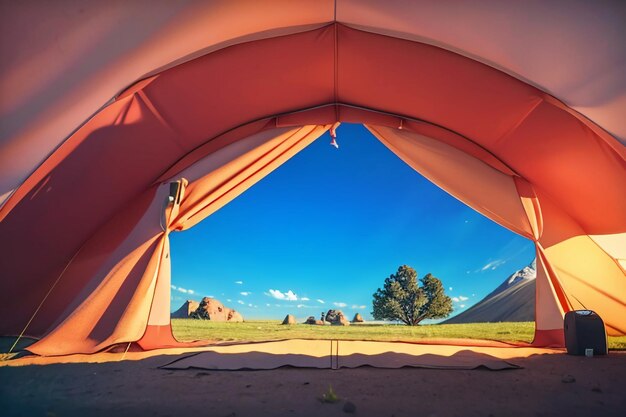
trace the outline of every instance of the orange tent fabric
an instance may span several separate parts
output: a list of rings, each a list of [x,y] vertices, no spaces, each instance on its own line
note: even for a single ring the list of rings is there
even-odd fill
[[[46,355],[96,352],[115,344],[137,342],[146,349],[176,344],[169,331],[169,232],[189,228],[240,194],[338,122],[363,123],[395,153],[446,191],[505,227],[535,241],[539,261],[536,344],[562,344],[562,313],[573,308],[593,308],[603,317],[610,335],[626,334],[626,192],[626,120],[622,116],[626,101],[626,71],[595,70],[615,67],[626,50],[596,51],[597,37],[621,40],[624,28],[608,18],[576,46],[581,52],[567,57],[552,43],[510,32],[493,23],[490,15],[515,16],[512,26],[527,25],[540,33],[569,34],[580,31],[577,23],[598,10],[592,5],[565,8],[557,1],[520,11],[516,2],[502,2],[500,9],[471,8],[462,18],[429,3],[336,0],[316,3],[302,2],[201,2],[175,8],[161,3],[149,8],[141,2],[114,6],[109,16],[97,1],[80,11],[70,2],[55,3],[52,11],[2,5],[14,20],[6,29],[15,42],[1,68],[2,90],[14,99],[2,102],[0,237],[2,241],[0,299],[1,333],[43,337],[31,350]],[[33,53],[29,62],[16,51],[35,52],[51,43],[52,33],[68,48],[46,75],[36,63],[51,52]],[[17,25],[28,14],[38,20],[48,13],[68,25],[48,24],[23,35]],[[65,79],[64,66],[79,61],[80,77],[66,92],[57,81]],[[88,49],[82,36],[88,26],[98,35],[99,48]],[[557,9],[569,18],[559,24],[535,18]],[[119,25],[122,15],[140,16],[132,33]],[[611,89],[579,87],[592,75]],[[472,40],[457,24],[459,19],[475,23]],[[611,4],[612,17],[626,15],[623,5]],[[34,76],[31,83],[20,83],[20,68]],[[597,62],[593,68],[578,66],[592,54]],[[120,49],[120,37],[126,37],[127,50]],[[556,65],[551,54],[564,58]]]

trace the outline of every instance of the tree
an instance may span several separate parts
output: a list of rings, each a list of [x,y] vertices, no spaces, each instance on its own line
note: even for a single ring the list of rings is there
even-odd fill
[[[415,326],[425,319],[446,318],[452,311],[452,301],[450,297],[446,296],[441,281],[429,273],[420,280],[422,287],[418,285],[416,270],[406,265],[399,267],[397,272],[385,279],[383,290],[379,287],[373,295],[373,317],[377,320],[399,320],[408,325]]]

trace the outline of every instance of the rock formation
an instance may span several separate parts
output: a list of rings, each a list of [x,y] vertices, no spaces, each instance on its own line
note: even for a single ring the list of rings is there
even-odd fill
[[[198,308],[199,304],[197,301],[191,300],[186,300],[179,309],[172,313],[171,314],[171,318],[189,318],[192,313]]]
[[[304,323],[304,324],[315,325],[324,325],[324,322],[320,320],[318,320],[313,316],[309,316]]]
[[[356,313],[353,318],[352,323],[363,323],[364,321],[363,317],[359,314],[361,313]]]
[[[349,326],[350,322],[341,311],[338,311],[337,314],[335,321],[332,322],[331,325],[340,326]]]
[[[331,309],[327,312],[325,320],[331,323],[331,325],[342,325],[346,326],[350,324],[348,320],[345,316],[343,312],[340,310],[335,310]]]
[[[327,312],[324,320],[330,323],[331,323],[336,320],[337,312],[337,310],[331,309],[329,309],[328,312]]]
[[[288,314],[284,319],[282,323],[284,325],[292,325],[296,324],[296,320],[294,316],[290,314]]]
[[[243,318],[240,313],[239,313],[233,309],[226,307],[219,301],[213,298],[204,297],[199,304],[198,308],[194,312],[190,314],[190,318],[202,319],[220,322],[244,322]]]

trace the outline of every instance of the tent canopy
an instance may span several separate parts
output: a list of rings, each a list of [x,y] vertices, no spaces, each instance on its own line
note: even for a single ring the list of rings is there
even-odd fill
[[[2,241],[0,294],[1,333],[44,337],[30,349],[39,354],[93,353],[118,343],[138,342],[145,349],[176,344],[169,329],[169,232],[187,229],[212,214],[339,122],[363,123],[393,152],[436,184],[486,216],[535,242],[538,259],[536,344],[562,343],[562,313],[581,307],[597,310],[612,335],[626,334],[626,117],[626,86],[625,7],[620,3],[555,2],[523,5],[515,2],[448,3],[338,0],[330,1],[156,3],[124,2],[107,5],[94,1],[78,5],[70,1],[35,7],[3,3],[3,28],[12,44],[1,47],[2,131],[0,146],[0,234]],[[26,19],[42,24],[23,26]]]

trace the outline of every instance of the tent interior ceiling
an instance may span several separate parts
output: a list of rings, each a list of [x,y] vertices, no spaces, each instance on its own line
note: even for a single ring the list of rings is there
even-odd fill
[[[626,143],[626,119],[622,116],[626,101],[626,50],[621,46],[626,35],[626,7],[619,1],[556,0],[549,2],[526,2],[481,0],[469,3],[461,0],[442,3],[433,1],[373,0],[278,0],[262,3],[254,0],[190,1],[148,0],[105,2],[63,0],[59,2],[1,2],[0,10],[3,45],[0,49],[0,150],[0,201],[4,200],[65,138],[120,91],[149,74],[177,63],[232,44],[305,30],[312,25],[326,25],[334,20],[348,25],[434,45],[456,52],[504,71],[558,98],[608,131],[622,143]]]
[[[211,172],[227,184],[235,177],[219,163],[245,160],[237,151],[252,143],[276,152],[268,167],[274,168],[337,122],[366,123],[384,143],[420,172],[429,168],[410,149],[423,138],[443,144],[442,152],[479,162],[484,178],[510,191],[511,203],[504,208],[475,196],[460,197],[463,187],[433,168],[429,178],[457,197],[507,227],[538,242],[538,251],[545,255],[546,281],[564,309],[569,293],[602,309],[603,293],[613,294],[606,308],[610,332],[626,333],[626,294],[623,252],[626,240],[626,178],[626,120],[623,116],[626,105],[626,6],[608,1],[606,9],[587,2],[477,2],[440,5],[434,2],[335,1],[217,2],[62,2],[39,7],[2,5],[5,38],[16,41],[0,49],[0,135],[0,233],[3,239],[2,274],[20,279],[0,281],[0,308],[16,318],[0,326],[1,333],[19,333],[28,321],[28,334],[39,336],[60,325],[104,282],[95,277],[110,275],[109,254],[118,250],[120,256],[141,249],[121,286],[141,286],[147,269],[158,277],[169,251],[157,234],[190,227],[245,189],[208,190],[188,175],[214,154],[223,155]],[[146,213],[161,211],[161,183],[190,179],[181,209],[187,215],[169,212],[170,224],[146,223],[137,235]],[[115,305],[133,304],[139,295],[119,291]],[[191,213],[190,206],[210,194],[212,205]],[[247,188],[268,171],[259,170],[246,176]],[[164,285],[156,283],[142,287],[145,294],[157,293]],[[24,21],[35,19],[43,24],[25,32]],[[34,308],[42,299],[41,313],[29,322]],[[97,340],[104,327],[94,326],[90,335]]]

